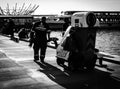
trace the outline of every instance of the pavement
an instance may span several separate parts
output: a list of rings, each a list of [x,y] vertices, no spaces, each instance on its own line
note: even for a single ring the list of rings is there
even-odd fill
[[[56,50],[50,47],[47,48],[46,58],[45,59],[45,63],[38,62],[34,62],[33,59],[33,49],[28,47],[28,42],[23,41],[19,41],[19,43],[16,42],[12,40],[8,37],[0,35],[0,89],[120,89],[120,65],[112,64],[113,63],[103,62],[109,66],[105,68],[97,66],[95,67],[94,71],[87,71],[83,70],[74,72],[71,72],[66,70],[62,67],[57,65],[55,56],[56,54]]]

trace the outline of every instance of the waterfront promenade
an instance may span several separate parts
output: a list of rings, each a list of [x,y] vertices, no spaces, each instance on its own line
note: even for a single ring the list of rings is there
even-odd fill
[[[28,47],[28,42],[22,41],[21,41],[18,43],[17,43],[13,41],[8,37],[0,35],[0,89],[120,89],[120,76],[119,78],[120,72],[120,66],[118,65],[113,64],[105,62],[108,66],[108,68],[104,68],[96,66],[95,70],[91,72],[86,71],[82,71],[72,72],[65,70],[61,67],[56,64],[56,50],[52,48],[48,47],[46,56],[44,64],[39,62],[37,63],[36,64],[33,60],[33,49]]]

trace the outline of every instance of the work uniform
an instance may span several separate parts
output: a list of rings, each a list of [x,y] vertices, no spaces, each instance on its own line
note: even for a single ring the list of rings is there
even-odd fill
[[[63,28],[62,31],[63,29],[62,35],[63,37],[64,33],[70,24],[68,19],[64,19],[65,24],[64,22],[63,27]]]
[[[14,38],[14,27],[15,25],[12,19],[9,19],[8,27],[9,31],[10,36],[11,34],[11,39]]]
[[[45,56],[47,45],[47,32],[49,29],[49,27],[47,23],[45,22],[38,22],[34,24],[32,30],[31,39],[32,37],[31,43],[35,44],[33,45],[34,53],[34,58],[35,60],[39,60],[39,56],[41,60],[43,63]]]

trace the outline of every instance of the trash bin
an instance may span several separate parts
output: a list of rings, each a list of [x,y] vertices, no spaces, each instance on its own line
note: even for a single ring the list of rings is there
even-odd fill
[[[94,13],[90,12],[78,12],[74,14],[73,14],[71,18],[71,26],[68,27],[60,43],[57,48],[56,52],[57,54],[56,53],[57,60],[57,64],[60,65],[64,65],[64,62],[68,62],[68,65],[67,65],[70,70],[79,69],[87,69],[89,70],[94,69],[95,63],[96,63],[97,55],[95,53],[95,49],[96,33],[97,27],[99,26],[95,16]]]

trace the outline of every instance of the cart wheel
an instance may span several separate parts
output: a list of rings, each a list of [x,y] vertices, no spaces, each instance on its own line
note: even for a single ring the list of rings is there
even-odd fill
[[[95,64],[96,64],[97,56],[96,54],[95,54],[92,61],[88,63],[90,64],[87,66],[88,71],[89,70],[94,70]]]
[[[73,62],[70,60],[68,60],[68,68],[70,71],[74,71],[75,69]]]
[[[64,61],[65,62],[63,59],[59,58],[57,58],[57,64],[60,65],[64,65]]]

